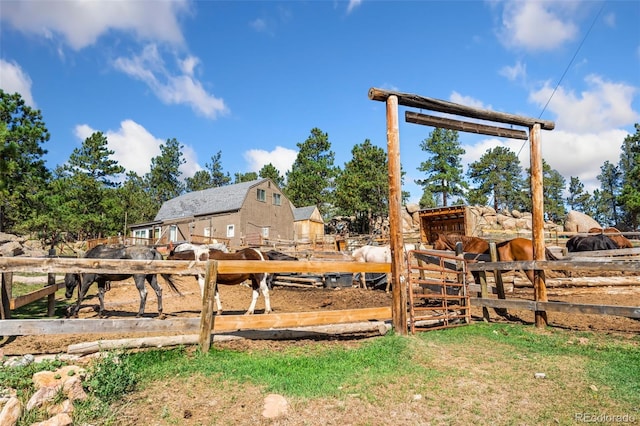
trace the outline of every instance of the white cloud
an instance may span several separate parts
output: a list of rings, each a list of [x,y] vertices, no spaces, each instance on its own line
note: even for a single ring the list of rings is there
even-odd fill
[[[251,28],[258,32],[268,32],[268,26],[266,20],[261,18],[256,18],[256,19],[250,22],[249,24]]]
[[[207,92],[200,81],[193,76],[193,72],[199,61],[198,57],[190,56],[183,60],[176,59],[182,74],[173,74],[165,64],[156,44],[146,45],[140,55],[135,55],[129,58],[121,57],[114,61],[113,66],[118,70],[145,83],[161,101],[167,104],[187,104],[197,113],[207,118],[214,119],[220,114],[227,114],[228,110],[223,100]]]
[[[450,102],[451,102],[470,107],[481,109],[492,109],[490,105],[486,105],[481,101],[469,96],[465,96],[455,91],[453,91],[449,98]]]
[[[362,3],[362,0],[349,0],[349,3],[347,9],[347,13],[350,13]]]
[[[59,36],[75,51],[96,43],[99,37],[110,31],[115,30],[134,33],[140,39],[152,39],[179,45],[184,42],[178,19],[178,15],[189,12],[189,0],[161,1],[153,2],[153,7],[149,7],[150,3],[143,1],[97,1],[67,0],[63,1],[11,1],[2,3],[2,20],[8,22],[19,31],[36,34],[54,40]]]
[[[571,40],[575,39],[578,33],[578,27],[571,20],[572,13],[579,3],[575,2],[562,2],[531,0],[525,1],[515,1],[505,2],[502,18],[502,26],[498,31],[498,36],[502,44],[509,47],[520,47],[530,50],[552,50]]]
[[[616,25],[616,15],[613,13],[607,13],[603,18],[603,20],[608,27],[610,27],[614,28]]]
[[[640,120],[638,112],[633,110],[632,101],[638,89],[632,86],[622,83],[616,83],[605,80],[601,77],[593,74],[586,77],[585,81],[589,89],[578,94],[560,87],[556,91],[547,108],[557,115],[556,127],[565,131],[579,133],[596,133],[631,124]],[[543,108],[553,92],[553,88],[546,83],[540,90],[530,93],[529,99]]]
[[[26,104],[33,108],[37,107],[33,98],[31,91],[32,80],[22,69],[16,62],[11,62],[0,59],[0,88],[10,94],[19,93]]]
[[[519,61],[518,61],[512,66],[505,66],[500,69],[499,74],[505,77],[510,81],[514,81],[519,80],[523,81],[526,80],[527,73],[526,70],[526,65]]]
[[[597,177],[601,172],[600,168],[606,160],[616,165],[619,160],[621,143],[628,134],[625,130],[614,129],[586,134],[579,134],[560,130],[546,131],[541,131],[541,144],[542,156],[552,169],[556,170],[565,178],[567,186],[572,176],[578,177],[588,191],[601,187]],[[467,165],[478,160],[488,149],[500,146],[508,148],[518,155],[523,172],[530,167],[530,145],[528,141],[490,138],[483,140],[474,146],[464,146],[466,152],[462,159],[463,164]]]
[[[116,161],[128,171],[133,171],[142,176],[150,171],[151,159],[161,154],[160,145],[165,144],[166,140],[157,138],[141,125],[132,120],[125,120],[120,123],[120,128],[103,132],[108,142],[108,148],[114,152],[112,159]],[[179,167],[183,173],[183,177],[191,177],[196,171],[201,169],[197,162],[197,156],[192,147],[183,144],[183,157],[186,162]],[[97,131],[85,123],[75,127],[74,133],[81,143]]]
[[[243,155],[248,164],[249,171],[258,172],[267,164],[271,163],[280,173],[284,177],[287,172],[290,171],[292,165],[296,160],[298,152],[294,150],[286,148],[277,145],[274,150],[270,151],[255,149],[248,150]]]

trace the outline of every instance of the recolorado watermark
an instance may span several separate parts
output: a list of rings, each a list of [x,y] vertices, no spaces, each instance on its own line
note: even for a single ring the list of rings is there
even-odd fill
[[[574,413],[574,421],[581,423],[607,423],[630,424],[634,424],[639,420],[636,416],[629,414],[618,415],[614,415],[595,413]]]

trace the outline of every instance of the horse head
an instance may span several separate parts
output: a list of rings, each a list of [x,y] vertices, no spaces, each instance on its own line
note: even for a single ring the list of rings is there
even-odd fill
[[[80,284],[80,278],[79,274],[67,273],[64,280],[66,289],[65,293],[65,297],[68,299],[72,297],[74,289],[76,288],[76,286]]]

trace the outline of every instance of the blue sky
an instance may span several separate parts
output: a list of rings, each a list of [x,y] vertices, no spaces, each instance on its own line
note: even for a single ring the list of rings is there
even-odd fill
[[[555,131],[542,131],[542,152],[545,160],[568,180],[578,175],[589,191],[598,186],[596,178],[605,160],[618,164],[621,143],[640,120],[640,1],[377,1],[373,0],[329,1],[84,1],[76,0],[0,1],[0,87],[7,92],[20,92],[28,104],[40,110],[52,137],[45,145],[48,168],[65,163],[73,149],[94,131],[104,132],[119,164],[142,175],[149,170],[150,159],[160,153],[159,145],[174,137],[184,146],[184,176],[191,176],[221,150],[223,169],[230,173],[256,171],[271,161],[284,175],[297,156],[297,144],[305,141],[315,126],[328,134],[339,167],[351,159],[351,148],[367,139],[386,150],[385,104],[367,99],[370,87],[406,92],[482,108],[556,121]],[[401,163],[406,174],[404,189],[411,193],[411,201],[418,202],[422,189],[412,181],[426,177],[416,169],[428,156],[419,146],[433,128],[404,122],[404,107],[400,107]],[[460,132],[464,168],[493,146],[507,146],[518,154],[523,168],[529,167],[528,143]]]

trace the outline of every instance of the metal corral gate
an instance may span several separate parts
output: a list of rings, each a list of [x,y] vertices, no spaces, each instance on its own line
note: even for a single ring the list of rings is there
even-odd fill
[[[440,251],[422,250],[412,250],[407,253],[409,314],[408,320],[411,333],[415,334],[416,330],[423,331],[446,328],[470,323],[470,308],[468,287],[466,277],[467,268],[465,260],[452,255],[445,254]]]

